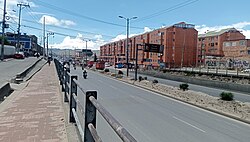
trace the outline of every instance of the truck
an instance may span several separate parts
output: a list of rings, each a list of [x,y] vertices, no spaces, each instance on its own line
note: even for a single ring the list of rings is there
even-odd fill
[[[8,45],[4,45],[4,57],[6,58],[10,58],[14,57],[14,55],[16,52],[16,48],[14,46]],[[0,49],[0,56],[1,54],[1,48]],[[0,46],[1,47],[1,44]]]
[[[96,69],[101,70],[103,70],[105,67],[105,62],[103,61],[100,61],[96,62]]]

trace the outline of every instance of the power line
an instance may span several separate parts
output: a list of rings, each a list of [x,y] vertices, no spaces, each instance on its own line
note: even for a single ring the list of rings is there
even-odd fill
[[[76,29],[69,28],[56,26],[54,25],[47,25],[45,26],[57,28],[59,29],[63,29],[66,30],[73,31],[77,32],[82,33],[93,35],[101,35],[105,37],[116,38],[114,36],[102,34],[90,32],[80,30]],[[42,24],[36,21],[33,21],[25,19],[21,19],[24,21],[36,24],[40,24],[38,25]],[[16,18],[14,17],[8,16],[14,20]],[[15,22],[17,23],[16,20]]]
[[[88,16],[82,15],[78,13],[73,12],[66,9],[61,8],[47,3],[43,2],[39,0],[37,0],[39,4],[40,3],[43,6],[48,8],[51,9],[59,11],[63,13],[67,13],[66,14],[74,16],[83,18],[89,20],[97,22],[111,25],[116,26],[122,27],[126,27],[127,26],[118,24],[110,22],[109,22],[94,18]],[[131,26],[130,28],[140,29],[144,29],[141,27],[135,27]]]
[[[77,36],[68,34],[66,34],[58,32],[47,30],[45,31],[48,32],[52,32],[56,34],[56,35],[67,36],[74,38],[78,37]],[[43,29],[39,28],[38,28],[26,25],[21,25],[21,26],[32,29],[41,31]],[[91,38],[83,38],[85,39],[89,39],[93,41],[99,41],[99,40]],[[104,42],[108,42],[110,41],[101,40]]]
[[[188,0],[183,2],[182,2],[178,4],[163,10],[157,12],[149,15],[147,16],[145,16],[136,21],[132,22],[134,23],[144,21],[150,19],[154,17],[156,17],[165,13],[170,12],[175,10],[186,6],[196,2],[200,0]]]

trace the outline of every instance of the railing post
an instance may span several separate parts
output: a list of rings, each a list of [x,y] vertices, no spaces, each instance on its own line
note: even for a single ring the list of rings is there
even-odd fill
[[[65,90],[65,88],[63,86],[65,83],[65,78],[66,70],[63,66],[62,71],[61,78],[62,82],[62,92],[66,91]]]
[[[61,74],[60,72],[61,85],[63,85],[64,81],[63,83],[64,71],[65,70],[62,64],[60,66],[60,70]]]
[[[69,95],[69,86],[67,84],[69,81],[69,75],[67,71],[65,71],[65,79],[64,83],[65,87],[64,96],[64,102],[69,102],[69,100],[67,96],[67,92]]]
[[[84,136],[84,142],[94,142],[94,140],[89,129],[88,130],[88,125],[89,123],[93,124],[94,127],[96,127],[96,109],[94,105],[93,105],[89,99],[90,96],[93,96],[96,100],[97,98],[97,91],[87,91],[86,94],[85,112],[85,123],[84,127],[85,125]]]
[[[76,79],[77,81],[77,76],[73,75],[75,76],[71,76],[71,82],[70,97],[70,105],[69,118],[69,122],[75,123],[75,120],[72,109],[73,107],[76,111],[76,105],[77,107],[76,101],[73,96],[74,93],[77,97],[77,83],[76,85],[75,81],[72,80]]]

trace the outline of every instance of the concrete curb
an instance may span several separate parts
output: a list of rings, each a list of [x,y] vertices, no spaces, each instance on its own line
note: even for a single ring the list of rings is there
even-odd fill
[[[4,85],[0,87],[0,101],[3,101],[5,96],[8,96],[11,92],[12,91],[14,90],[11,88],[9,83],[5,83]]]
[[[142,88],[146,90],[154,92],[159,94],[170,98],[173,99],[177,100],[181,102],[186,103],[193,106],[203,109],[204,109],[208,111],[221,115],[237,120],[245,123],[250,124],[250,121],[248,120],[243,119],[229,114],[222,112],[221,112],[217,110],[212,109],[205,107],[195,104],[191,103],[187,101],[185,101],[181,99],[170,96],[155,90],[149,88],[134,84],[135,83],[131,83],[124,81],[123,80],[114,78],[115,77],[107,76],[109,77],[123,82],[137,87]],[[92,70],[91,70],[93,72],[97,72]]]
[[[41,58],[38,60],[32,65],[28,67],[23,71],[17,74],[15,78],[13,79],[15,83],[19,83],[22,82],[24,77],[26,77],[29,72],[34,68],[36,64],[42,60],[42,58]]]
[[[240,121],[245,123],[250,124],[250,121],[248,120],[242,119],[238,117],[222,112],[221,112],[217,110],[212,109],[205,107],[195,104],[189,102],[181,99],[170,96],[155,90],[147,88],[148,87],[139,86],[141,85],[131,84],[133,85],[147,90],[157,93],[170,98],[183,102],[196,107],[207,110],[208,111],[210,111],[224,116]],[[124,82],[130,84],[132,83],[130,83],[123,81]]]

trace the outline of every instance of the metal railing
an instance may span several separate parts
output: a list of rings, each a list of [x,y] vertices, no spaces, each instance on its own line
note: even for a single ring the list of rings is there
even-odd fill
[[[108,123],[116,133],[122,140],[124,142],[136,142],[135,138],[109,113],[100,103],[97,99],[97,91],[88,90],[84,90],[81,83],[78,81],[78,77],[79,76],[70,74],[70,69],[68,68],[64,68],[62,64],[57,60],[55,58],[55,63],[60,83],[62,87],[62,91],[64,92],[64,102],[69,102],[70,109],[69,112],[69,122],[74,123],[76,123],[83,142],[102,142],[102,141],[98,134],[96,130],[96,113],[97,115],[96,109]],[[78,93],[78,88],[85,97],[85,102],[81,102],[77,97]],[[84,114],[84,116],[79,116],[84,118],[84,128],[82,128],[77,111],[81,111],[81,114]],[[84,104],[86,105],[81,105]]]

